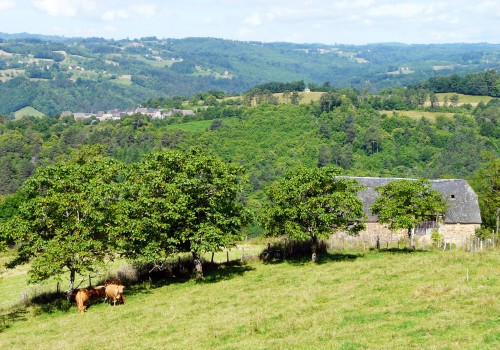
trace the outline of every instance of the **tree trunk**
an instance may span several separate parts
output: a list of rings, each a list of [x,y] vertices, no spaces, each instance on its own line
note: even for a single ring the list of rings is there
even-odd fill
[[[414,228],[409,228],[411,229],[408,229],[409,240],[410,246],[413,249],[411,250],[415,250],[414,239]]]
[[[201,260],[197,252],[192,252],[194,265],[194,270],[197,281],[203,279],[203,272]]]
[[[318,241],[317,237],[314,233],[311,238],[311,244],[312,258],[312,262],[317,262]]]
[[[69,288],[67,294],[67,301],[70,302],[71,297],[74,287],[75,275],[75,271],[74,269],[70,269],[70,277]]]

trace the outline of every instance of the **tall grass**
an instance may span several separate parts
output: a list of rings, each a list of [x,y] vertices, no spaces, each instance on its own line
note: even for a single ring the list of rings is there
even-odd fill
[[[269,263],[255,262],[219,267],[207,272],[205,281],[200,283],[187,279],[168,279],[161,283],[148,281],[127,288],[126,305],[111,307],[101,304],[92,305],[83,316],[73,307],[68,311],[42,312],[39,307],[33,307],[11,316],[13,320],[0,335],[0,348],[5,349],[164,349],[498,349],[500,345],[500,253],[494,251],[481,253],[392,250],[377,252],[322,254],[318,264],[310,263],[307,258]]]

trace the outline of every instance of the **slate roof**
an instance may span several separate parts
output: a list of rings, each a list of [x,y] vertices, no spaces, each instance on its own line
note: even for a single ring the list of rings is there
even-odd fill
[[[479,206],[477,196],[466,180],[458,179],[441,179],[439,180],[430,180],[432,188],[442,193],[444,198],[447,203],[448,207],[444,222],[447,224],[457,223],[466,224],[481,224],[481,219]],[[368,217],[367,222],[377,222],[377,216],[373,215],[369,208],[380,194],[375,189],[376,186],[383,186],[392,181],[402,179],[398,178],[385,178],[363,177],[348,177],[356,180],[366,188],[359,193],[359,197],[363,202],[364,210]],[[408,180],[417,180],[415,179],[405,179]]]

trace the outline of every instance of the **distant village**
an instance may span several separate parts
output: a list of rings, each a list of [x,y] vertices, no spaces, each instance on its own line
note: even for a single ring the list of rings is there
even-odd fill
[[[137,107],[139,108],[126,110],[114,109],[107,112],[101,111],[94,113],[90,113],[80,112],[74,113],[70,111],[65,111],[61,113],[61,116],[73,116],[75,120],[81,120],[94,117],[102,122],[102,121],[115,120],[119,120],[123,118],[134,114],[138,114],[150,116],[153,119],[164,119],[169,117],[178,116],[190,116],[195,114],[194,110],[172,109],[166,112],[162,110],[141,107]]]

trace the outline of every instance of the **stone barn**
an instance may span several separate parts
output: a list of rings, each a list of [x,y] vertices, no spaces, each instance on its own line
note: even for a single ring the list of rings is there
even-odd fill
[[[441,192],[448,206],[446,216],[440,220],[437,218],[423,223],[416,228],[415,233],[415,238],[421,241],[430,242],[432,230],[436,230],[442,235],[444,240],[449,243],[453,243],[459,246],[463,246],[468,238],[474,236],[476,228],[480,227],[481,219],[477,195],[467,182],[467,181],[459,179],[443,179],[439,180],[429,180],[433,189]],[[394,178],[350,177],[356,180],[365,187],[360,193],[359,196],[363,203],[364,211],[367,215],[366,230],[360,233],[361,236],[369,237],[378,236],[382,240],[389,240],[391,241],[407,237],[407,231],[403,230],[396,232],[391,232],[385,225],[379,224],[376,216],[371,213],[370,207],[379,195],[376,191],[374,187],[386,185],[388,182],[402,179]]]

